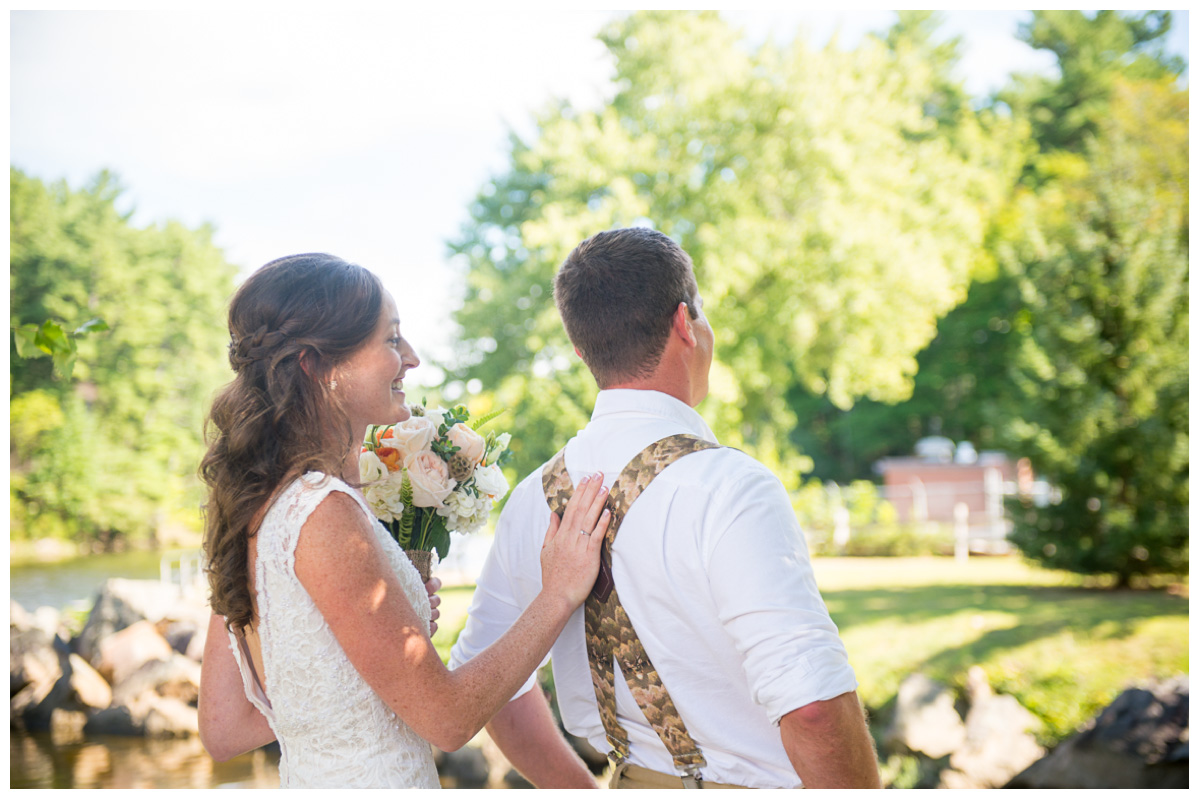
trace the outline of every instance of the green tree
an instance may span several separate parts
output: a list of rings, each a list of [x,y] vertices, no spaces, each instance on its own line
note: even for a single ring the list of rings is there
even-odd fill
[[[1032,20],[1019,26],[1018,38],[1035,48],[1048,50],[1057,57],[1058,76],[1019,76],[1013,86],[1000,93],[1000,99],[1012,107],[1015,114],[1030,119],[1034,140],[1043,154],[1060,151],[1081,152],[1106,116],[1116,80],[1152,80],[1178,77],[1185,68],[1184,60],[1165,53],[1165,37],[1173,24],[1170,11],[1150,11],[1134,14],[1102,10],[1090,16],[1079,10],[1034,11]]]
[[[498,404],[515,407],[514,465],[521,473],[536,466],[586,420],[596,389],[565,339],[549,292],[555,268],[579,241],[603,229],[649,224],[675,238],[691,254],[718,339],[711,395],[702,409],[725,442],[751,450],[794,487],[806,463],[789,434],[800,424],[787,395],[796,386],[845,408],[861,397],[895,401],[909,395],[917,353],[931,340],[937,319],[960,302],[981,251],[988,205],[999,197],[998,163],[1005,154],[967,106],[928,104],[946,85],[922,46],[892,48],[872,37],[853,50],[808,47],[800,38],[782,51],[768,44],[751,51],[715,13],[643,13],[617,22],[600,36],[616,58],[616,96],[602,111],[582,113],[562,103],[542,116],[535,141],[513,143],[510,170],[484,187],[454,248],[466,264],[467,297],[456,319],[465,332],[457,378],[476,378],[495,392]],[[938,126],[953,124],[955,139],[937,135]]]
[[[1188,571],[1188,375],[1187,94],[1166,81],[1115,82],[1110,117],[1099,125],[1099,136],[1086,144],[1083,161],[1046,178],[1043,191],[1026,201],[1023,233],[1005,256],[1019,265],[1022,308],[1017,319],[1022,339],[1011,373],[1023,397],[1022,416],[1011,421],[1009,435],[1062,493],[1061,504],[1017,509],[1013,539],[1025,553],[1048,564],[1085,573],[1112,573],[1123,586],[1136,574]]]
[[[15,335],[10,346],[11,526],[15,537],[61,536],[102,543],[154,535],[163,523],[194,520],[201,497],[195,471],[202,449],[201,423],[213,391],[227,379],[225,309],[236,271],[213,244],[211,229],[189,230],[175,222],[138,229],[114,207],[122,191],[112,175],[102,172],[85,189],[73,190],[62,182],[50,186],[10,168],[10,317],[14,326],[60,319],[69,329],[99,316],[111,329],[78,340],[73,380],[53,379],[51,359],[20,359]]]
[[[1008,435],[1012,421],[1022,418],[1024,398],[1015,375],[1021,345],[1017,329],[1025,306],[1019,286],[1025,265],[1004,256],[1023,235],[1028,200],[1048,180],[1085,174],[1088,166],[1081,147],[1113,115],[1133,115],[1126,127],[1141,127],[1137,140],[1142,164],[1160,163],[1158,193],[1186,200],[1187,150],[1179,148],[1180,116],[1156,112],[1128,93],[1147,80],[1168,88],[1184,66],[1180,60],[1163,54],[1163,38],[1171,23],[1170,13],[1126,15],[1103,12],[1092,17],[1076,11],[1036,12],[1018,33],[1026,42],[1057,54],[1060,75],[1052,78],[1020,76],[999,97],[1017,111],[1012,133],[1022,137],[1005,142],[1004,175],[1011,181],[1001,202],[992,204],[984,255],[977,263],[966,300],[938,322],[937,337],[917,357],[918,369],[911,398],[898,404],[865,400],[846,411],[800,390],[793,393],[798,416],[812,423],[796,429],[796,443],[815,458],[817,476],[842,481],[869,477],[871,464],[883,455],[910,454],[917,439],[934,433],[971,441],[979,447],[1017,450],[1024,442]],[[930,63],[941,64],[947,77],[956,55],[949,42],[935,45],[931,30],[937,19],[923,12],[907,12],[885,38],[893,48],[940,48],[940,54],[930,54]],[[933,109],[961,106],[957,101],[929,103]],[[939,132],[954,140],[954,128],[940,123]]]

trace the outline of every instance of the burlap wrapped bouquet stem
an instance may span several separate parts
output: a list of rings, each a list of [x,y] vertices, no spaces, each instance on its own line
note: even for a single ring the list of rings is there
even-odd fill
[[[430,579],[432,566],[432,551],[416,550],[405,549],[404,553],[416,568],[420,576],[423,583],[427,583]]]

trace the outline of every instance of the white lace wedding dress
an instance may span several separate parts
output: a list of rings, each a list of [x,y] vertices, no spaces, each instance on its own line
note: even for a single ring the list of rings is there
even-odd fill
[[[261,687],[243,640],[230,634],[231,645],[240,670],[247,697],[266,716],[281,746],[281,787],[440,788],[430,747],[390,709],[355,670],[295,573],[295,549],[302,524],[330,491],[341,491],[353,497],[368,515],[407,597],[427,625],[431,614],[428,597],[416,569],[354,490],[340,480],[313,471],[293,483],[272,504],[253,542],[257,544],[256,586],[265,687]]]

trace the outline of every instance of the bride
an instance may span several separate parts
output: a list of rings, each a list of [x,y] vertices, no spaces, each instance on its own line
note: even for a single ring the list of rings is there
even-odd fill
[[[538,665],[570,615],[583,601],[595,580],[608,514],[601,480],[582,482],[560,521],[552,516],[542,552],[543,591],[503,638],[479,656],[452,672],[443,665],[429,639],[437,598],[432,603],[414,567],[369,510],[359,491],[358,455],[366,425],[393,423],[409,417],[401,381],[420,362],[400,332],[395,303],[374,274],[326,254],[305,254],[275,260],[251,275],[234,295],[229,310],[230,358],[236,378],[216,396],[209,419],[210,446],[199,471],[209,488],[205,539],[213,612],[203,661],[199,713],[201,739],[212,756],[221,761],[278,739],[281,749],[280,778],[284,787],[439,787],[429,743],[447,751],[461,747],[506,703]]]

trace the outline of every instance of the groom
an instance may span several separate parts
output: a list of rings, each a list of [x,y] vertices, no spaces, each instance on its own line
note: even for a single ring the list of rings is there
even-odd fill
[[[563,725],[617,762],[612,788],[685,788],[880,787],[876,761],[844,646],[816,588],[805,544],[784,488],[766,468],[740,451],[715,446],[716,438],[694,407],[706,396],[714,340],[687,254],[665,235],[646,228],[603,231],[577,246],[555,279],[555,297],[568,336],[601,387],[590,422],[552,461],[517,485],[504,509],[462,633],[452,652],[452,667],[469,660],[501,636],[540,589],[540,548],[551,512],[587,474],[603,473],[614,513],[609,552],[594,594],[568,622],[550,654]],[[534,675],[488,726],[489,734],[517,769],[538,787],[595,787],[593,777],[559,732]]]

